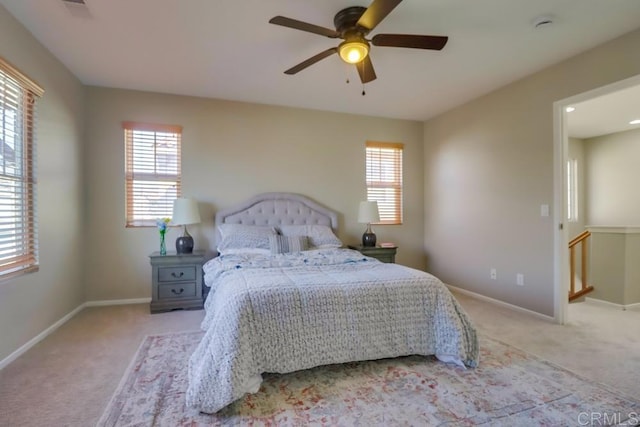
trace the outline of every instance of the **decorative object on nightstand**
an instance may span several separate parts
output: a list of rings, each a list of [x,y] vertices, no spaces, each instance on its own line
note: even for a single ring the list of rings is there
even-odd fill
[[[190,254],[177,254],[171,252],[165,255],[155,252],[149,256],[152,267],[152,300],[150,306],[151,313],[155,313],[180,309],[203,309],[203,273],[202,267],[205,261],[205,251],[194,251]]]
[[[367,223],[367,228],[362,237],[362,245],[365,247],[375,247],[376,243],[376,236],[371,227],[371,223],[379,222],[380,220],[377,201],[361,201],[359,206],[358,223]]]
[[[189,198],[179,198],[174,200],[173,209],[173,216],[172,220],[174,225],[184,225],[184,230],[183,235],[177,238],[176,243],[176,250],[177,254],[189,254],[193,252],[194,244],[193,237],[188,233],[187,226],[189,224],[196,224],[200,222],[200,216],[197,201]]]
[[[170,221],[170,218],[161,218],[156,221],[156,224],[159,231],[160,237],[160,249],[159,251],[160,255],[166,255],[166,248],[165,237],[167,230],[168,225]]]
[[[382,262],[387,263],[395,263],[395,256],[398,248],[394,245],[385,244],[385,246],[366,247],[362,246],[347,246],[351,249],[357,250],[363,254],[363,255],[375,258]]]

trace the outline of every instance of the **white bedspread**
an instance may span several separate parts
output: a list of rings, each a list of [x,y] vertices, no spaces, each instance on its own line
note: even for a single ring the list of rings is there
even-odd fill
[[[467,316],[440,280],[427,273],[395,264],[385,264],[352,250],[332,249],[271,256],[253,255],[226,255],[215,258],[205,265],[205,282],[212,289],[205,305],[206,315],[201,327],[207,332],[189,361],[189,386],[187,392],[187,405],[207,413],[216,412],[245,394],[257,392],[264,372],[285,373],[321,365],[412,355],[433,355],[462,361],[465,365],[475,367],[478,361],[478,344],[475,330]]]

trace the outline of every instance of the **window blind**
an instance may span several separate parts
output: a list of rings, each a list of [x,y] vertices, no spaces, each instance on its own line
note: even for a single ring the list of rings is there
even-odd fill
[[[35,171],[36,101],[44,92],[42,88],[0,57],[0,277],[5,278],[38,270],[38,254],[37,227],[35,210],[36,176]]]
[[[126,227],[145,226],[155,226],[157,218],[172,217],[173,201],[181,196],[181,126],[152,124],[132,122],[124,122],[126,154],[125,168],[126,184]]]
[[[379,224],[402,224],[402,193],[403,189],[402,176],[402,163],[403,143],[376,142],[366,141],[366,171],[367,201],[378,201],[380,220]]]

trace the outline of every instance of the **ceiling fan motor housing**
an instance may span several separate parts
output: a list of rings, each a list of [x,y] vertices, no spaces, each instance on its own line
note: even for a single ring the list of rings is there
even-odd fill
[[[342,10],[335,15],[334,20],[334,24],[336,29],[344,39],[350,33],[358,32],[364,36],[369,31],[365,28],[356,26],[357,22],[367,9],[367,8],[359,6],[354,6]]]

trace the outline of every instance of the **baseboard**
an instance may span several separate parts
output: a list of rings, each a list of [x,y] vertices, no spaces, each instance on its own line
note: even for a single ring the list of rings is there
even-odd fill
[[[19,357],[56,330],[69,320],[85,307],[85,303],[83,303],[36,336],[20,347],[4,359],[0,361],[0,371]]]
[[[55,331],[79,312],[86,307],[92,307],[118,305],[135,304],[149,303],[152,298],[140,298],[136,299],[107,300],[93,301],[89,301],[80,305],[46,329],[23,345],[13,352],[3,360],[0,360],[0,371],[39,342]]]
[[[148,298],[127,299],[107,300],[103,300],[87,301],[85,304],[86,307],[111,306],[120,305],[139,304],[150,303],[152,298]]]
[[[542,314],[525,308],[508,303],[470,291],[447,284],[445,284],[450,290],[456,292],[469,296],[469,297],[487,302],[519,312],[528,314],[534,316],[543,320],[552,322],[557,323],[554,317]]]
[[[603,300],[597,299],[590,297],[585,297],[585,302],[596,305],[623,310],[640,311],[640,303],[636,303],[627,305],[618,304]]]
[[[627,310],[636,311],[640,311],[640,303],[637,303],[633,304],[625,306],[626,311]]]

